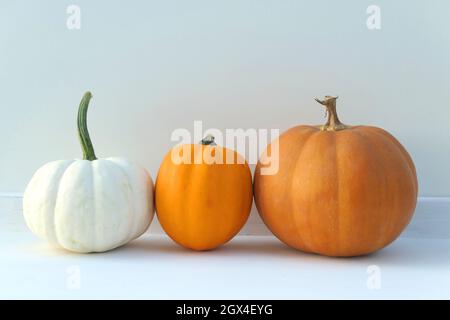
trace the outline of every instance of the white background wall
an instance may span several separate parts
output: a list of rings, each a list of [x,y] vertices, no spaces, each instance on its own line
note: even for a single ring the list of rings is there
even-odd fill
[[[349,124],[370,124],[382,127],[394,134],[409,150],[416,163],[422,196],[450,196],[450,1],[381,1],[281,1],[277,0],[103,1],[74,0],[70,1],[0,1],[0,192],[21,192],[36,169],[47,161],[81,156],[76,133],[76,112],[81,95],[89,88],[94,95],[89,115],[89,127],[98,156],[122,155],[140,162],[155,178],[162,157],[174,143],[169,140],[172,129],[183,127],[192,129],[194,120],[203,120],[206,127],[227,128],[279,128],[283,130],[300,123],[315,124],[323,122],[323,111],[311,98],[329,93],[340,95],[338,106],[342,120]],[[366,9],[371,3],[381,6],[381,30],[369,31],[366,26]],[[81,7],[81,30],[67,30],[66,25],[66,7],[75,3]]]

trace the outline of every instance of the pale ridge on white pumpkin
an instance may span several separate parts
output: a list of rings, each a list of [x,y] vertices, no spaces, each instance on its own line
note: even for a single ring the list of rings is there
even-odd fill
[[[59,183],[61,177],[64,173],[66,169],[74,160],[61,160],[48,163],[40,168],[34,175],[26,189],[24,196],[24,213],[26,222],[29,228],[36,234],[42,238],[45,238],[52,242],[57,243],[54,225],[54,212]]]
[[[131,181],[130,186],[133,190],[132,194],[133,198],[132,202],[134,206],[132,224],[131,231],[127,242],[136,238],[136,234],[140,235],[148,229],[150,222],[145,214],[141,214],[149,211],[153,206],[153,190],[154,186],[151,178],[147,171],[133,163],[123,158],[113,157],[105,159],[114,163],[120,167],[127,176],[129,181]],[[149,194],[152,196],[145,202],[138,200]]]

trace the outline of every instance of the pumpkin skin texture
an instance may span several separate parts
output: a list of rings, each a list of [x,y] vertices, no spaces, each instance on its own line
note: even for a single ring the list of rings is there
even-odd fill
[[[156,180],[155,195],[156,210],[158,219],[163,229],[175,242],[184,247],[199,251],[213,249],[231,240],[240,230],[247,220],[251,209],[253,199],[252,186],[252,176],[248,165],[242,157],[235,151],[214,145],[191,144],[177,146],[168,153],[163,160]],[[223,156],[223,163],[194,163],[195,156],[202,160],[204,152],[214,154],[219,151]],[[182,155],[189,151],[188,161],[181,163],[174,162],[172,158],[172,152]],[[239,162],[225,163],[226,156],[241,160]]]
[[[31,231],[40,237],[67,250],[82,253],[107,251],[125,244],[138,237],[146,231],[152,219],[154,213],[153,202],[153,183],[146,170],[123,158],[106,158],[92,161],[84,160],[61,160],[48,163],[38,170],[29,183],[25,191],[23,203],[25,220]]]
[[[340,123],[336,115],[337,123],[341,129],[335,130],[328,128],[329,123],[321,128],[313,126],[297,126],[285,132],[267,148],[256,168],[254,186],[255,200],[258,211],[265,224],[279,239],[290,246],[300,250],[330,256],[357,256],[371,253],[384,247],[396,239],[412,218],[417,198],[418,184],[413,161],[405,149],[392,135],[380,128],[368,126],[346,126]],[[261,168],[274,143],[278,143],[279,151],[279,171],[273,175],[261,175]]]
[[[40,237],[67,250],[83,253],[108,251],[125,244],[138,237],[146,231],[154,215],[153,192],[153,181],[145,169],[123,158],[113,158],[97,159],[87,129],[87,109],[92,96],[90,92],[86,92],[81,101],[78,113],[78,133],[83,153],[83,159],[53,161],[44,165],[34,174],[25,191],[23,201],[23,212],[26,223],[30,230]]]

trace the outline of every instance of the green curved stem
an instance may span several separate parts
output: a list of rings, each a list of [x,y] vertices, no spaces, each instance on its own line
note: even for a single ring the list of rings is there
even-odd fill
[[[97,159],[92,144],[87,127],[87,112],[90,100],[92,96],[91,92],[87,91],[84,95],[79,105],[77,123],[79,140],[82,148],[83,154],[83,159],[86,160],[92,161]]]

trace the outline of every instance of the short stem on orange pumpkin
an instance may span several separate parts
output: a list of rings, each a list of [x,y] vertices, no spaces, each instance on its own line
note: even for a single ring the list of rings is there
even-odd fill
[[[77,125],[78,129],[78,134],[83,153],[83,160],[87,160],[92,161],[97,159],[94,150],[89,134],[87,127],[87,112],[90,100],[92,96],[91,92],[87,91],[84,95],[80,103],[78,111]]]
[[[325,125],[321,126],[321,130],[324,131],[337,131],[345,129],[351,127],[349,126],[344,124],[339,120],[336,109],[336,99],[339,97],[329,96],[325,96],[324,100],[321,100],[317,98],[315,98],[316,101],[326,107],[328,116],[327,121]]]
[[[203,145],[216,145],[215,140],[214,142],[215,138],[213,135],[209,134],[203,138],[199,143]]]

